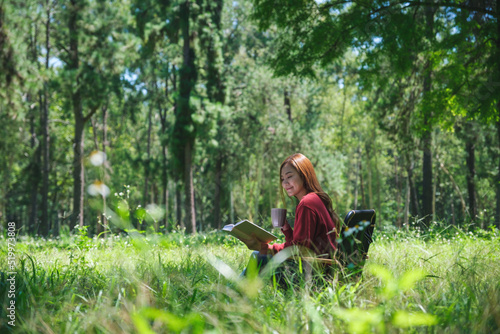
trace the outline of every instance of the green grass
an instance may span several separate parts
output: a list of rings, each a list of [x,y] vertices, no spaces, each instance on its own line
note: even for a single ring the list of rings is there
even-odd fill
[[[16,251],[18,269],[16,279],[16,332],[31,333],[150,333],[154,332],[273,333],[309,333],[378,332],[484,333],[500,332],[500,242],[497,230],[469,232],[448,229],[432,230],[424,236],[416,230],[409,232],[378,232],[362,275],[348,276],[339,271],[333,279],[320,278],[319,284],[300,283],[292,289],[284,290],[274,287],[271,280],[250,279],[244,281],[229,278],[231,273],[239,274],[247,263],[250,251],[233,239],[216,233],[192,236],[177,232],[168,235],[112,236],[102,239],[89,239],[80,235],[73,235],[47,241],[19,236]],[[4,276],[0,286],[0,330],[6,329],[7,285]],[[0,271],[7,272],[7,241],[0,238]]]

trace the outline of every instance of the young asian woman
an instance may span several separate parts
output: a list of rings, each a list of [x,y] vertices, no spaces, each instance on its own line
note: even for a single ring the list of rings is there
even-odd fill
[[[305,248],[315,253],[317,257],[332,259],[337,248],[336,238],[339,230],[340,219],[333,209],[330,197],[324,192],[319,183],[312,163],[307,157],[300,153],[295,153],[284,160],[280,167],[280,182],[281,196],[284,204],[284,192],[290,197],[295,197],[298,202],[295,212],[295,220],[293,229],[286,220],[281,230],[285,237],[285,243],[266,244],[255,238],[244,240],[248,248],[254,250],[250,261],[256,261],[260,269],[265,266],[271,257],[285,248],[295,246]]]

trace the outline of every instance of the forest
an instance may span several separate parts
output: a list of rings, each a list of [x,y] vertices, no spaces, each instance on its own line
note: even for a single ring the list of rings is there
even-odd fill
[[[414,221],[424,224],[435,220],[457,225],[498,226],[500,205],[499,150],[500,123],[499,116],[500,62],[496,2],[439,2],[427,7],[416,2],[366,2],[361,5],[332,1],[191,1],[72,1],[3,1],[1,9],[1,145],[2,155],[0,209],[2,225],[14,220],[24,234],[57,235],[60,229],[86,225],[94,233],[121,227],[107,222],[120,205],[128,207],[130,228],[169,231],[177,225],[190,231],[207,231],[243,217],[262,222],[273,207],[281,205],[279,195],[279,164],[289,155],[299,151],[312,159],[324,190],[331,196],[336,210],[341,216],[351,209],[376,208],[380,222],[400,228]]]
[[[494,282],[499,269],[500,183],[500,0],[234,0],[0,0],[0,191],[1,273],[2,329],[8,303],[6,281],[9,232],[15,229],[16,245],[18,326],[25,332],[288,332],[398,332],[404,328],[418,331],[485,332],[500,328],[500,286]],[[228,282],[219,261],[225,261],[236,271],[242,269],[249,255],[245,246],[218,232],[224,225],[246,219],[269,229],[271,208],[288,208],[293,213],[299,201],[292,197],[281,198],[280,165],[285,158],[299,151],[311,160],[321,185],[341,219],[351,210],[374,209],[377,214],[377,227],[365,278],[338,277],[314,297],[296,290],[291,297],[274,289],[274,297],[255,295],[263,283],[255,279],[245,288],[240,281]],[[256,312],[265,312],[264,328],[260,327]],[[351,320],[362,315],[368,319],[360,325]],[[470,324],[459,319],[466,314],[475,320]],[[441,272],[448,260],[456,264]],[[117,270],[113,264],[113,257],[120,258]],[[421,266],[426,274],[410,270]],[[390,255],[402,248],[406,254]]]

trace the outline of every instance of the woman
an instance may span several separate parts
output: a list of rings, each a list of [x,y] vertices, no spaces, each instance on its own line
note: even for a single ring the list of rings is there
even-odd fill
[[[284,190],[289,197],[294,196],[299,202],[296,209],[294,229],[286,221],[281,230],[285,237],[285,243],[271,245],[261,242],[255,238],[244,241],[248,248],[257,251],[251,256],[258,261],[259,266],[266,265],[269,255],[273,255],[287,247],[294,246],[300,246],[310,249],[318,256],[332,258],[337,246],[336,239],[339,229],[340,220],[332,207],[332,202],[328,195],[323,191],[318,181],[312,164],[309,159],[300,153],[296,153],[285,159],[280,168],[281,196],[284,204]]]

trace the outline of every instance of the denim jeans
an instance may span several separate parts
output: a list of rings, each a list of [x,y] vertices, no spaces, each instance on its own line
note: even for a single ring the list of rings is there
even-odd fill
[[[247,266],[240,275],[241,276],[246,276],[247,274],[247,269],[252,266],[257,269],[257,272],[260,273],[261,271],[269,261],[272,257],[272,255],[264,255],[259,253],[261,252],[257,251],[255,251],[251,254],[249,262]]]
[[[293,259],[287,259],[276,268],[274,269],[273,274],[276,283],[282,288],[286,289],[301,282],[312,280],[315,281],[315,273],[321,272],[325,274],[330,271],[329,268],[323,268],[324,270],[312,270],[311,266],[306,262],[299,263],[299,262]],[[248,268],[253,268],[255,275],[258,275],[265,267],[272,258],[272,255],[264,255],[257,251],[253,251],[247,266],[240,275],[242,277],[247,276],[248,272]]]
[[[299,266],[296,260],[288,259],[279,266],[273,271],[273,275],[276,282],[280,287],[285,289],[291,287],[292,284],[297,284],[300,280],[303,275],[299,273]],[[261,272],[272,258],[272,255],[263,255],[258,251],[254,251],[251,255],[247,266],[240,275],[240,277],[246,276],[249,272],[248,268],[253,268],[255,275],[261,274]]]

